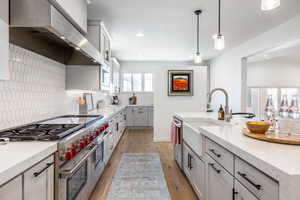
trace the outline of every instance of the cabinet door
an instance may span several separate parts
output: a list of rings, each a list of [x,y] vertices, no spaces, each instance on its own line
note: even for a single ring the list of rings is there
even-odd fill
[[[203,161],[198,157],[197,157],[195,153],[192,153],[191,161],[191,165],[192,171],[191,169],[192,184],[196,193],[199,198],[200,199],[204,199],[205,193],[205,162]]]
[[[4,185],[0,187],[0,199],[3,200],[22,200],[22,176],[18,176],[9,182]]]
[[[235,181],[235,198],[233,199],[238,200],[258,200],[254,195],[236,180]]]
[[[133,126],[134,124],[134,109],[132,107],[128,107],[126,110],[126,126]]]
[[[190,181],[191,179],[191,170],[190,165],[191,153],[188,146],[184,143],[183,144],[183,170],[186,176]]]
[[[24,173],[24,200],[54,200],[54,173],[53,160],[54,162],[53,155],[45,160],[36,165]]]
[[[148,125],[149,127],[153,127],[153,116],[154,112],[153,107],[149,107],[148,110]]]
[[[211,160],[208,161],[207,166],[207,200],[232,200],[233,182],[233,177],[223,168],[218,164],[211,159]]]
[[[145,107],[136,107],[138,108],[134,108],[134,126],[138,127],[143,126],[147,126],[148,124],[148,115],[147,108]]]

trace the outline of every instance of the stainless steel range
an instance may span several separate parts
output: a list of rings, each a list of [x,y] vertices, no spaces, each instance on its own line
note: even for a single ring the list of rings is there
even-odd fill
[[[68,115],[55,118],[0,132],[0,138],[9,138],[10,141],[54,141],[58,141],[58,150],[55,156],[55,173],[56,195],[57,200],[84,200],[88,198],[101,175],[105,165],[105,140],[111,133],[108,122],[101,116],[97,115]]]

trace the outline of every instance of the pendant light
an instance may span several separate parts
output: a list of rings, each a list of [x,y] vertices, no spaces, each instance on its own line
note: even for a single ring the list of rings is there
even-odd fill
[[[280,6],[280,0],[262,0],[261,5],[261,9],[264,11],[268,11],[276,8]]]
[[[202,55],[200,53],[200,49],[199,45],[200,41],[199,42],[200,38],[199,39],[200,32],[200,28],[199,15],[203,12],[200,10],[196,10],[195,13],[197,16],[197,51],[194,58],[194,62],[197,64],[202,63]]]
[[[218,34],[217,34],[213,36],[214,42],[214,48],[217,50],[221,50],[225,48],[225,39],[223,35],[221,33],[221,0],[219,0],[218,17]]]

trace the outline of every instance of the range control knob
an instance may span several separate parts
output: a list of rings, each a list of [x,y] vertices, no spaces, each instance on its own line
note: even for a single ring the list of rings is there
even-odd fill
[[[96,136],[99,136],[100,135],[100,131],[98,129],[95,133]]]
[[[90,137],[89,135],[89,140],[91,143],[94,139],[94,136],[92,135]]]
[[[83,149],[86,145],[84,140],[80,142],[80,148]]]
[[[66,153],[65,156],[65,160],[67,160],[67,161],[72,159],[73,157],[72,151],[70,151]]]
[[[76,147],[73,147],[71,151],[72,153],[73,158],[77,153],[78,152]]]

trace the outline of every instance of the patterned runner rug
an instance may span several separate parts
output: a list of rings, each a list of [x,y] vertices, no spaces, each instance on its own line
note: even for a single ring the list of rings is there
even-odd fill
[[[107,200],[171,200],[170,196],[166,182],[161,164],[160,157],[158,153],[146,154],[139,154],[125,153],[122,157],[116,174],[113,179],[112,184]]]

